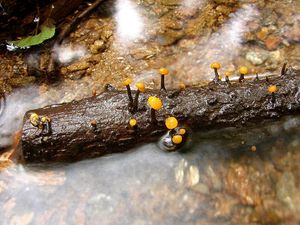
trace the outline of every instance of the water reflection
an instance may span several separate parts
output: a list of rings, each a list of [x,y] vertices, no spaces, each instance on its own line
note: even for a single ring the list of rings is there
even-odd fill
[[[141,146],[128,153],[89,160],[67,165],[29,166],[16,165],[0,173],[1,224],[11,224],[26,220],[30,224],[100,224],[134,224],[193,224],[197,223],[216,224],[222,224],[226,221],[230,224],[247,224],[251,222],[266,223],[274,220],[278,222],[286,221],[288,215],[289,221],[295,222],[300,221],[299,215],[300,191],[296,181],[299,177],[299,168],[300,150],[299,131],[300,117],[292,118],[287,117],[281,121],[250,129],[242,128],[237,130],[229,128],[210,132],[198,133],[194,139],[194,145],[190,152],[182,153],[169,153],[163,152],[154,144]],[[256,146],[255,152],[251,146]]]

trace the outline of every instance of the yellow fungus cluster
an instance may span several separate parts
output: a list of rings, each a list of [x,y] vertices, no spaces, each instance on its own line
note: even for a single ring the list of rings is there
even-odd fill
[[[162,106],[162,102],[159,98],[154,96],[150,96],[148,99],[148,103],[152,109],[156,110],[160,110]]]
[[[140,82],[137,82],[136,84],[136,88],[141,92],[145,92],[145,87],[144,83]]]
[[[131,127],[135,127],[137,124],[137,123],[136,119],[133,119],[133,118],[129,120],[129,124]]]
[[[220,69],[221,68],[221,64],[217,62],[215,62],[210,65],[212,69]]]
[[[38,126],[40,122],[40,119],[38,115],[39,114],[33,113],[30,115],[30,121],[33,126]]]
[[[166,127],[171,130],[174,129],[178,126],[178,122],[176,118],[174,117],[168,117],[165,122]]]
[[[132,83],[132,79],[127,79],[123,81],[123,85],[126,86],[130,85]]]
[[[45,116],[44,115],[41,119],[41,122],[44,123],[51,122],[51,119],[49,117]]]
[[[268,92],[273,93],[277,92],[278,90],[277,86],[275,85],[270,85],[268,88]]]
[[[186,85],[184,83],[180,83],[179,86],[180,89],[182,90],[186,89]]]
[[[229,77],[233,74],[232,73],[231,71],[227,71],[224,73],[225,77],[227,77],[225,76]]]
[[[184,135],[186,133],[186,129],[182,128],[178,130],[180,131],[178,132],[180,135]]]
[[[248,74],[248,68],[244,66],[242,66],[242,68],[241,66],[239,70],[240,74],[244,75]]]
[[[172,141],[174,144],[178,144],[182,143],[183,138],[182,137],[181,135],[175,135],[172,137]]]
[[[160,68],[159,71],[160,74],[163,75],[168,75],[169,74],[169,70],[166,68]]]

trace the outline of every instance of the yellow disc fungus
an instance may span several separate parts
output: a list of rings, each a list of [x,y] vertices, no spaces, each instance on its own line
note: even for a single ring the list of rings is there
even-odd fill
[[[148,103],[152,109],[157,110],[161,109],[162,105],[162,101],[157,97],[153,96],[150,96],[148,99]]]
[[[127,80],[123,81],[123,85],[126,86],[130,85],[132,83],[132,79],[125,79]]]
[[[212,69],[220,69],[221,68],[221,64],[217,62],[215,62],[210,65]]]
[[[277,92],[278,90],[277,86],[275,85],[270,85],[268,88],[268,92],[273,93]]]
[[[169,74],[169,70],[166,68],[160,68],[159,71],[160,74],[163,75],[168,75]]]
[[[180,135],[174,135],[172,138],[172,142],[175,144],[179,144],[182,143],[182,136]]]
[[[180,89],[183,90],[187,87],[186,86],[184,83],[180,83],[179,86]]]
[[[177,127],[178,126],[178,122],[176,118],[174,117],[168,117],[165,122],[166,127],[171,130]]]
[[[39,114],[33,113],[30,115],[30,121],[33,126],[38,126],[40,122],[40,119],[38,115]]]
[[[41,122],[44,123],[50,122],[52,120],[48,117],[44,116],[41,118]]]
[[[186,133],[186,129],[182,128],[178,130],[180,131],[178,132],[180,135],[184,135]]]
[[[136,119],[130,119],[129,121],[129,125],[132,127],[136,126],[137,124],[137,123]]]
[[[140,82],[137,82],[136,84],[136,88],[141,92],[145,92],[145,87],[144,83]]]
[[[248,74],[248,68],[244,66],[242,66],[242,68],[241,66],[239,70],[240,74],[244,75]]]
[[[233,74],[232,73],[231,71],[226,71],[224,75],[225,75],[226,78],[226,76],[229,77]]]

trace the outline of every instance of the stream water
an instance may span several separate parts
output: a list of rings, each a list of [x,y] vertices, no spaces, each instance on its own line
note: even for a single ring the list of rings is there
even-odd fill
[[[162,224],[166,225],[251,224],[300,224],[300,116],[295,115],[244,127],[213,130],[193,134],[192,145],[188,151],[168,153],[159,149],[157,143],[150,143],[135,147],[128,152],[69,164],[27,165],[12,163],[4,154],[0,155],[0,225],[23,225],[86,224],[139,225]],[[31,83],[40,79],[24,72],[25,65],[41,69],[46,68],[48,57],[44,50],[30,50],[26,53],[1,54],[0,75],[0,88],[11,93],[7,95],[7,105],[0,119],[0,148],[12,144],[12,135],[21,127],[22,117],[27,110],[54,103],[66,102],[92,95],[91,90],[96,90],[99,94],[107,82],[120,89],[123,78],[131,77],[136,81],[142,81],[150,88],[156,88],[160,82],[156,71],[161,67],[168,67],[172,74],[166,78],[167,88],[177,88],[179,83],[196,84],[213,78],[209,64],[218,60],[222,65],[220,72],[230,71],[234,75],[229,79],[237,79],[237,69],[242,65],[248,66],[251,78],[257,71],[261,77],[278,72],[285,61],[299,69],[300,55],[300,4],[299,0],[270,1],[256,0],[242,1],[148,0],[109,0],[88,18],[82,21],[62,46],[53,46],[61,65],[60,74],[64,79],[58,84],[52,85]]]
[[[228,128],[216,131],[195,134],[192,147],[187,153],[167,153],[160,150],[155,143],[140,146],[126,153],[64,165],[36,165],[30,166],[14,165],[0,173],[0,180],[1,224],[141,224],[299,224],[300,200],[299,172],[300,148],[300,117],[286,117],[281,120],[250,128]]]

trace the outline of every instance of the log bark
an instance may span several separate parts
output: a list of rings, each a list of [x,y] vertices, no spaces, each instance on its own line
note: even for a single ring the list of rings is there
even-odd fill
[[[251,122],[260,122],[267,119],[274,119],[287,114],[300,113],[300,72],[289,68],[283,76],[270,76],[267,83],[266,79],[257,81],[246,80],[241,83],[231,83],[229,86],[226,82],[212,83],[202,87],[189,87],[182,91],[176,90],[170,90],[166,93],[158,90],[148,90],[144,93],[140,94],[138,111],[132,114],[128,109],[128,97],[126,91],[106,91],[97,96],[84,99],[80,101],[50,106],[30,111],[25,114],[21,144],[22,148],[21,154],[25,162],[46,162],[71,161],[94,157],[127,150],[135,144],[157,139],[160,134],[166,132],[164,121],[170,115],[176,116],[182,126],[186,126],[194,130],[201,130],[218,127],[244,125]],[[43,116],[51,117],[51,134],[45,134],[39,135],[31,124],[29,118],[33,112]],[[163,108],[156,113],[157,125],[150,122],[150,110],[147,104],[147,98],[152,95],[159,96],[163,103]],[[276,85],[278,89],[274,96],[267,91],[270,84]],[[135,118],[138,124],[137,129],[130,128],[128,122],[131,118]],[[94,119],[97,123],[96,128],[90,124]]]

